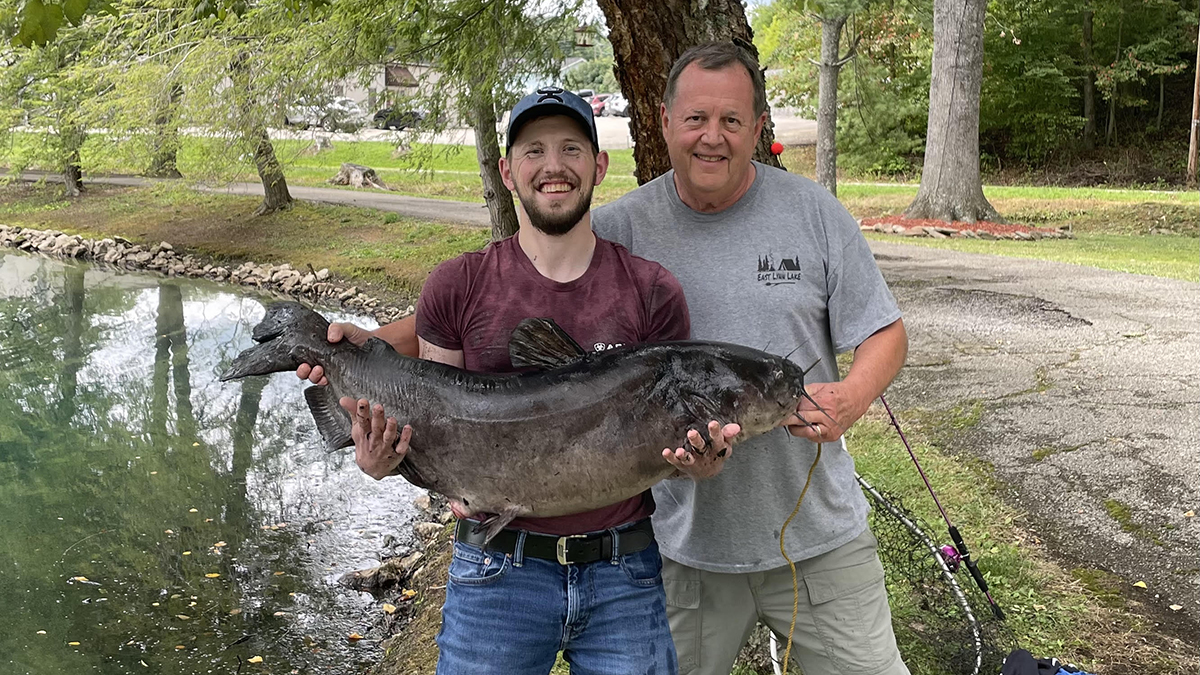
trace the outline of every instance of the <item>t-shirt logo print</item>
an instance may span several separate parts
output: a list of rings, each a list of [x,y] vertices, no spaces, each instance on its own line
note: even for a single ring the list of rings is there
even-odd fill
[[[777,258],[771,253],[759,257],[758,261],[757,280],[767,286],[790,284],[794,284],[801,280],[802,274],[799,254],[792,258]]]

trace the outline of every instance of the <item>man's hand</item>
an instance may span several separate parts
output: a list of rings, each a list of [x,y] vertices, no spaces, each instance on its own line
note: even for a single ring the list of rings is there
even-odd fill
[[[732,423],[722,426],[718,421],[714,420],[708,423],[708,434],[712,441],[709,446],[698,431],[694,429],[688,431],[688,444],[690,448],[680,447],[674,450],[665,447],[662,454],[665,460],[677,469],[676,474],[698,480],[714,477],[722,470],[725,462],[732,454],[732,439],[741,432],[740,424]]]
[[[843,382],[813,384],[805,389],[816,404],[806,398],[802,400],[796,412],[784,420],[783,424],[793,436],[805,438],[813,442],[831,442],[836,440],[865,413],[870,404],[869,399],[864,406]]]
[[[394,418],[389,417],[385,419],[383,405],[376,404],[372,408],[366,399],[355,400],[351,397],[342,397],[339,402],[353,420],[351,435],[355,443],[355,461],[363,472],[378,480],[391,475],[407,454],[412,434],[412,427],[406,424],[398,434],[398,424]]]
[[[336,343],[344,339],[358,346],[362,346],[372,334],[372,332],[350,323],[331,323],[327,332],[327,340],[331,343]],[[323,386],[328,384],[323,368],[319,365],[301,364],[297,369],[296,373],[299,379],[306,379],[314,384]]]

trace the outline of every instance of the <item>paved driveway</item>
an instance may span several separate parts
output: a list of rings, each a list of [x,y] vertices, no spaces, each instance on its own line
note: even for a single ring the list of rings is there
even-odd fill
[[[889,394],[892,404],[944,408],[975,399],[983,403],[982,421],[954,441],[954,450],[971,453],[993,464],[998,479],[1011,487],[1007,496],[1034,516],[1033,531],[1051,542],[1051,548],[1069,560],[1115,572],[1130,582],[1146,581],[1147,592],[1130,589],[1151,606],[1182,605],[1193,620],[1200,612],[1200,521],[1184,513],[1200,510],[1200,284],[1053,263],[951,252],[887,242],[871,242],[879,263],[906,315],[911,342],[909,362]]]

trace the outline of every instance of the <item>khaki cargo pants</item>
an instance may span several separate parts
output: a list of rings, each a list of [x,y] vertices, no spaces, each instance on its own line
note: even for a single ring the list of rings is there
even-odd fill
[[[905,675],[909,673],[897,650],[875,537],[868,530],[854,540],[828,553],[796,563],[799,606],[793,638],[792,660],[805,675]],[[725,574],[702,571],[664,558],[663,574],[670,627],[678,655],[680,675],[729,675],[738,652],[760,620],[779,636],[779,656],[782,660],[793,609],[792,576],[787,566],[759,573]]]

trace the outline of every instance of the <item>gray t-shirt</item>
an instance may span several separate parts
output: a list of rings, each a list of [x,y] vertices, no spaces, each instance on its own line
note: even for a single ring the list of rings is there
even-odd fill
[[[695,212],[680,201],[671,171],[593,213],[593,228],[599,236],[624,245],[634,254],[660,263],[680,280],[689,306],[693,339],[732,342],[786,355],[802,367],[818,363],[805,379],[809,384],[837,380],[836,353],[852,350],[874,333],[902,316],[854,219],[830,193],[813,181],[755,162],[756,178],[750,190],[733,206],[715,215]],[[738,445],[720,476],[699,483],[686,479],[666,480],[652,489],[657,505],[654,522],[662,553],[676,562],[714,572],[757,572],[787,564],[779,552],[779,530],[793,509],[815,454],[815,444],[778,429]],[[801,511],[789,526],[785,541],[792,560],[803,560],[831,550],[856,538],[866,527],[867,503],[855,481],[853,461],[842,442],[823,444],[823,452]]]

